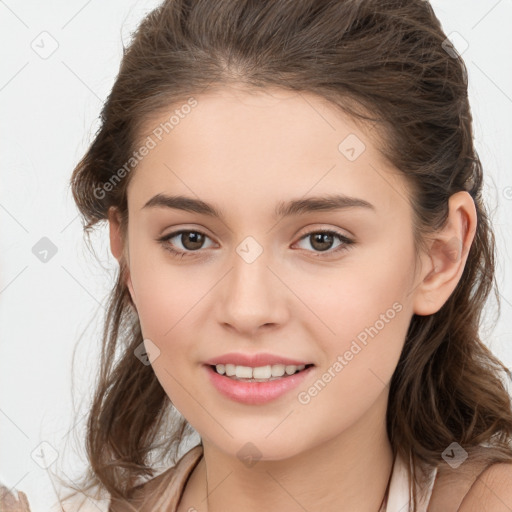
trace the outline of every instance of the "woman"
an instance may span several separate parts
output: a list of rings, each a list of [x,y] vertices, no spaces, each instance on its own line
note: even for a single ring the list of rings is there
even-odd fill
[[[109,510],[223,511],[236,510],[436,511],[509,510],[512,506],[512,406],[501,375],[508,372],[479,338],[480,314],[494,283],[494,239],[482,197],[482,168],[474,147],[465,65],[450,45],[429,3],[422,0],[220,2],[167,0],[143,20],[124,55],[119,74],[103,110],[101,129],[72,175],[72,191],[88,230],[102,220],[109,221],[111,250],[121,266],[105,325],[100,375],[88,421],[87,448],[91,466],[82,491],[95,487],[109,492]],[[195,430],[201,442],[176,460],[184,438]],[[172,466],[153,479],[157,459],[169,467],[166,455],[172,455]]]

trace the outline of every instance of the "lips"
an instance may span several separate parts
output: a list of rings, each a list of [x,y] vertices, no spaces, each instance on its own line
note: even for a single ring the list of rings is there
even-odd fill
[[[285,365],[293,365],[297,366],[304,365],[309,365],[314,364],[309,361],[305,360],[292,359],[283,356],[267,353],[248,354],[238,353],[228,353],[223,355],[210,359],[204,363],[205,365],[231,364],[239,366],[258,367],[281,364]]]
[[[237,380],[218,374],[210,365],[204,365],[204,370],[210,382],[221,395],[231,400],[248,405],[262,405],[275,400],[282,396],[287,395],[295,388],[305,381],[314,370],[313,366],[307,367],[303,370],[288,376],[265,382],[254,382]]]

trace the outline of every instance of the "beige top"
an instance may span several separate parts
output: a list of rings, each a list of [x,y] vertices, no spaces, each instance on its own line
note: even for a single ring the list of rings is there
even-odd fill
[[[126,512],[136,510],[142,512],[147,512],[157,510],[163,512],[176,512],[179,501],[184,491],[188,478],[202,457],[203,449],[201,445],[197,445],[183,455],[175,465],[152,479],[137,486],[134,496],[129,502],[132,508],[126,504],[116,504],[111,501],[109,507],[108,512]],[[379,512],[406,512],[410,508],[406,505],[412,501],[412,486],[408,478],[407,466],[401,458],[397,457],[394,464],[389,485],[388,498]],[[418,507],[417,512],[426,512],[437,473],[435,469],[430,475],[428,486]]]
[[[380,512],[405,512],[409,510],[409,504],[412,504],[413,488],[413,484],[409,477],[407,465],[402,458],[397,456],[394,463],[389,487],[387,502]],[[416,485],[417,503],[417,512],[427,512],[428,507],[436,479],[437,475],[437,467],[429,473],[426,489],[421,494],[419,487]]]

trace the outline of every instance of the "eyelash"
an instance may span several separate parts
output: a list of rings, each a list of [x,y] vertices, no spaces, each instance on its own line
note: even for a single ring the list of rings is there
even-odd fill
[[[316,251],[315,257],[322,258],[326,258],[335,254],[351,249],[351,247],[355,242],[338,232],[333,230],[315,230],[307,233],[300,238],[299,241],[305,239],[314,234],[328,234],[333,235],[343,243],[335,249],[321,252]],[[200,251],[183,251],[174,249],[168,242],[171,239],[181,234],[188,233],[196,233],[209,238],[206,234],[196,230],[181,230],[170,233],[156,240],[161,243],[164,249],[170,253],[172,257],[181,258],[196,257]]]

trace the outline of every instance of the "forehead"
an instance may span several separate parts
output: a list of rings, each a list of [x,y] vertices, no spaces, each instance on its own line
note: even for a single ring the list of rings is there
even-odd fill
[[[238,203],[238,207],[274,202],[287,198],[338,193],[360,197],[384,210],[408,209],[409,196],[403,176],[385,160],[378,149],[380,134],[369,125],[356,121],[322,98],[314,94],[276,89],[250,90],[234,87],[227,87],[194,96],[194,107],[187,107],[187,102],[173,104],[142,124],[137,146],[146,145],[151,147],[136,165],[128,191],[129,201],[139,210],[152,195],[164,192],[209,198],[219,206]]]

